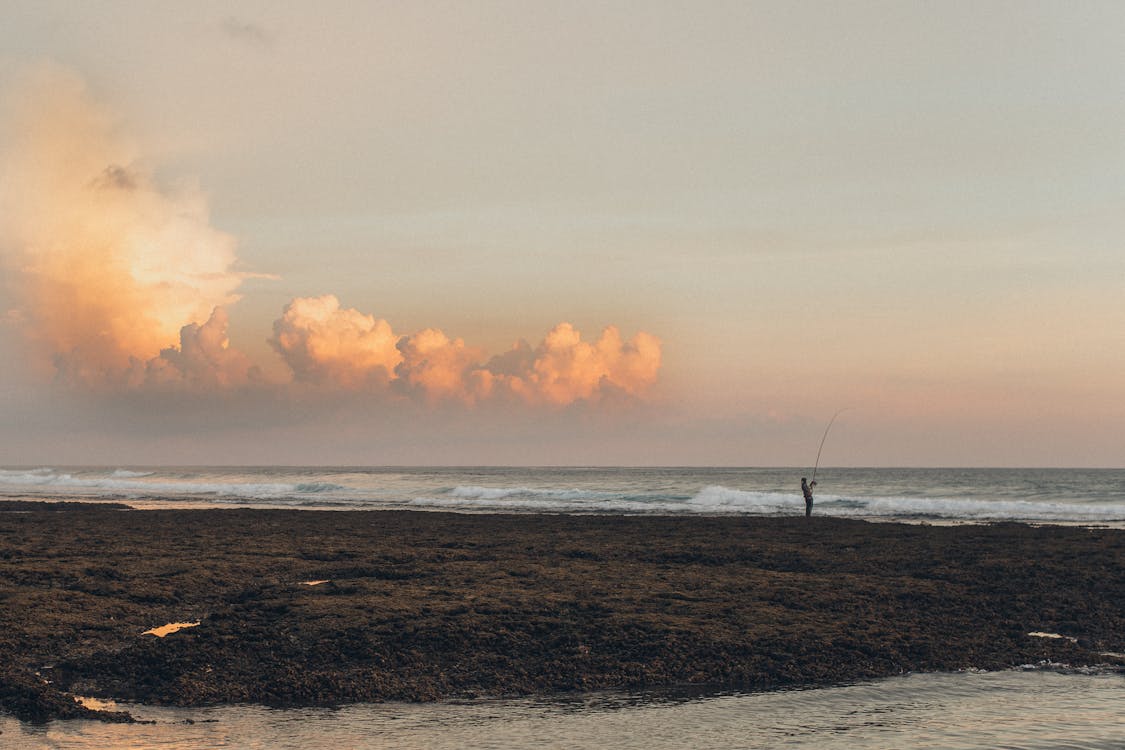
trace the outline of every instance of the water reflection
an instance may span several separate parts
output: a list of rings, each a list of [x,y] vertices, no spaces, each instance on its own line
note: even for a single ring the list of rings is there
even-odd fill
[[[17,750],[25,748],[226,748],[390,747],[435,750],[459,748],[606,748],[656,750],[668,748],[812,748],[832,750],[887,750],[905,747],[937,747],[962,749],[1063,747],[1096,750],[1125,748],[1125,729],[1120,720],[1125,700],[1125,675],[1118,673],[1080,674],[1043,671],[906,676],[856,685],[812,690],[699,697],[680,693],[602,694],[550,699],[486,700],[429,704],[354,705],[338,709],[273,710],[260,707],[233,707],[186,710],[120,705],[141,719],[158,722],[152,725],[111,725],[79,721],[56,722],[39,728],[0,718],[0,746]]]

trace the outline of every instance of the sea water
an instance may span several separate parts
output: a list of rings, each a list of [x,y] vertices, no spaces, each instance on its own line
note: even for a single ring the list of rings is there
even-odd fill
[[[244,706],[192,709],[123,706],[151,724],[120,725],[85,721],[58,721],[36,727],[0,717],[0,746],[17,750],[48,748],[87,750],[121,748],[268,748],[272,750],[316,748],[398,748],[414,750],[515,749],[681,750],[685,749],[780,748],[830,750],[893,750],[931,748],[950,750],[1018,749],[1023,750],[1121,750],[1125,745],[1125,675],[1118,673],[1076,673],[1052,668],[984,673],[916,674],[845,686],[807,690],[688,697],[671,694],[600,694],[526,700],[486,700],[421,704],[359,704],[336,709],[275,710]]]
[[[139,508],[172,507],[289,507],[315,509],[414,509],[468,512],[702,515],[789,515],[804,512],[799,479],[812,473],[801,468],[666,468],[452,467],[442,468],[360,467],[117,467],[11,467],[0,470],[0,499],[21,497],[124,502]],[[821,468],[817,475],[815,513],[822,515],[898,521],[1010,521],[1122,525],[1125,521],[1125,469],[895,469]]]

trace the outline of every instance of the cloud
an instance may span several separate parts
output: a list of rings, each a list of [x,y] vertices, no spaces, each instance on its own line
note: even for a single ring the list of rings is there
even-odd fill
[[[399,337],[388,322],[352,308],[343,309],[334,295],[294,299],[284,308],[282,317],[275,322],[271,343],[291,369],[296,380],[329,388],[398,394],[430,401],[457,401],[474,404],[490,400],[514,400],[536,405],[564,406],[580,401],[596,401],[609,396],[640,397],[655,383],[661,362],[661,344],[655,336],[642,332],[626,343],[616,327],[607,327],[596,342],[585,342],[573,326],[564,322],[553,328],[535,349],[522,340],[509,351],[486,360],[483,351],[432,327]]]
[[[331,294],[318,297],[295,298],[284,308],[282,317],[273,324],[274,335],[269,342],[282,357],[298,381],[320,384],[329,384],[350,389],[372,384],[386,384],[404,357],[397,347],[397,339],[386,320],[377,320],[354,309],[341,309],[337,298]]]
[[[164,348],[158,356],[144,363],[134,361],[129,374],[129,384],[134,387],[143,386],[178,389],[184,387],[193,390],[217,390],[241,387],[261,380],[260,372],[243,353],[230,347],[228,335],[228,317],[224,308],[217,307],[204,324],[191,323],[182,327],[180,333],[180,346]]]
[[[613,392],[619,392],[629,396],[640,396],[655,382],[661,363],[661,345],[659,339],[645,332],[638,333],[631,341],[624,342],[617,327],[607,327],[595,343],[584,342],[576,329],[565,321],[552,329],[533,353],[524,345],[519,345],[503,358],[496,360],[494,366],[506,387],[529,402],[565,405],[576,401],[596,399]]]
[[[398,348],[403,354],[403,361],[396,369],[396,375],[401,382],[420,393],[430,400],[455,399],[471,403],[489,395],[491,380],[486,371],[481,371],[478,364],[481,354],[478,350],[467,347],[461,339],[451,339],[439,329],[429,328],[405,337],[399,341]]]
[[[10,102],[0,159],[0,251],[26,333],[41,356],[65,361],[69,373],[95,379],[128,370],[133,360],[153,358],[176,339],[184,323],[208,319],[215,307],[233,303],[242,277],[234,271],[235,240],[211,226],[205,197],[194,189],[171,190],[158,185],[127,139],[120,135],[114,115],[94,101],[80,78],[57,68],[44,68],[29,76]]]
[[[315,392],[426,403],[457,403],[468,406],[499,402],[551,407],[643,396],[656,380],[661,360],[660,340],[642,331],[626,342],[614,326],[590,343],[568,322],[555,326],[535,348],[523,341],[495,357],[435,327],[398,335],[387,320],[342,306],[334,295],[294,298],[283,309],[269,342],[292,373],[290,383],[266,383],[259,368],[229,344],[227,308],[237,301],[240,282],[252,274],[236,271],[235,238],[211,226],[206,198],[199,190],[163,186],[121,131],[112,112],[95,102],[80,77],[59,68],[43,68],[28,77],[8,103],[0,152],[0,251],[15,304],[0,317],[4,326],[21,330],[42,362],[53,365],[57,382],[92,391],[141,392],[228,393],[256,389],[272,398]],[[253,27],[228,27],[228,32],[250,33]]]

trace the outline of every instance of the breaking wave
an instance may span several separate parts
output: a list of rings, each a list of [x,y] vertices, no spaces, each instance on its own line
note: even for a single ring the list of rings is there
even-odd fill
[[[135,471],[118,469],[111,472],[70,472],[41,468],[29,470],[0,470],[0,491],[9,486],[27,494],[49,495],[62,497],[77,496],[82,497],[143,498],[167,495],[179,497],[194,496],[231,497],[249,499],[280,499],[296,495],[316,494],[346,489],[342,486],[324,482],[293,483],[271,482],[230,482],[214,481],[188,476],[178,479],[165,476],[157,478],[157,471]]]
[[[571,501],[595,501],[603,499],[610,499],[616,496],[614,493],[575,489],[535,489],[522,487],[510,488],[469,486],[457,486],[450,493],[451,497],[469,500],[496,501],[518,497],[525,497],[542,498],[546,500]]]
[[[571,489],[544,489],[460,486],[442,496],[414,498],[411,505],[470,510],[518,510],[561,513],[591,512],[601,513],[745,515],[791,515],[804,513],[804,500],[798,493],[741,490],[712,484],[689,496],[651,494],[641,495]],[[815,508],[818,515],[876,519],[1063,522],[1092,522],[1125,521],[1125,503],[1085,504],[1020,500],[978,500],[961,498],[877,497],[823,494],[817,497]]]
[[[1125,520],[1125,503],[1083,503],[957,498],[892,496],[888,497],[871,497],[822,494],[817,497],[815,507],[817,514],[867,518],[923,519],[997,521],[1009,520],[1030,521],[1084,521],[1088,522]],[[760,514],[795,512],[804,508],[803,498],[797,494],[760,493],[714,486],[704,488],[691,500],[690,504],[715,511]]]

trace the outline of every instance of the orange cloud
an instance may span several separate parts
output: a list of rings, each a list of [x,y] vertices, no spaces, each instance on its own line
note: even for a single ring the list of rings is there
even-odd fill
[[[228,335],[228,317],[224,308],[217,308],[203,325],[193,323],[182,327],[180,333],[180,346],[164,348],[158,356],[144,363],[134,360],[127,381],[130,386],[152,386],[170,388],[185,387],[198,390],[217,390],[243,386],[260,379],[259,371],[244,354],[230,347]]]
[[[567,322],[555,327],[535,350],[522,341],[506,353],[484,361],[483,352],[432,327],[410,335],[396,336],[388,322],[350,308],[342,310],[336,297],[296,298],[285,307],[281,318],[276,321],[271,342],[300,381],[344,389],[387,389],[432,400],[454,400],[470,403],[509,396],[530,404],[562,406],[579,401],[595,401],[611,393],[639,397],[655,382],[662,359],[659,339],[643,331],[625,343],[616,327],[607,327],[596,342],[584,342],[579,332]]]
[[[617,328],[612,326],[606,328],[594,344],[582,341],[580,333],[568,323],[559,323],[546,337],[535,353],[535,357],[526,373],[513,376],[509,387],[530,401],[540,401],[560,405],[593,398],[615,389],[632,396],[639,396],[654,383],[661,363],[661,348],[659,339],[641,331],[629,342],[624,342]]]
[[[392,377],[396,368],[403,360],[403,355],[396,347],[397,339],[387,321],[364,314],[354,309],[341,309],[337,298],[331,294],[318,297],[293,299],[284,309],[282,317],[273,323],[274,335],[270,342],[291,369],[298,380],[315,383],[329,383],[346,388],[356,388],[370,382],[385,383]]]
[[[480,353],[474,349],[467,348],[461,339],[451,339],[440,330],[429,328],[401,339],[397,347],[403,354],[403,361],[396,370],[396,375],[406,384],[421,391],[429,400],[444,399],[456,399],[471,402],[487,396],[490,389],[486,381],[479,375],[472,374],[479,369]]]
[[[0,149],[0,250],[18,307],[3,314],[4,323],[20,327],[63,382],[92,388],[220,391],[262,384],[260,370],[229,345],[227,308],[245,275],[235,271],[235,239],[210,225],[206,198],[195,189],[172,190],[160,185],[118,129],[113,114],[93,101],[79,77],[50,68],[34,74],[10,104]],[[434,327],[399,336],[386,321],[347,307],[330,295],[294,298],[274,323],[271,345],[289,367],[294,383],[321,389],[470,404],[496,399],[557,407],[614,395],[641,396],[654,382],[661,363],[660,341],[643,331],[626,343],[616,328],[607,327],[596,342],[585,342],[570,323],[558,324],[535,349],[522,341],[506,353],[487,359],[484,352]]]
[[[0,159],[0,245],[27,334],[44,354],[64,357],[69,371],[87,379],[128,368],[131,359],[150,359],[175,340],[183,324],[207,319],[215,307],[235,302],[241,276],[231,270],[235,259],[233,238],[210,227],[206,199],[195,190],[170,191],[159,187],[126,140],[118,134],[112,114],[92,100],[80,78],[55,69],[37,72],[11,103]]]

